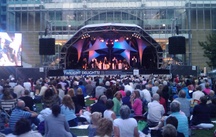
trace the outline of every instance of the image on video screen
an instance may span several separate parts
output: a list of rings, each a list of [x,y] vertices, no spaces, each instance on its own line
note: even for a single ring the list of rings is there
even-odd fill
[[[21,50],[22,40],[22,34],[20,33],[14,33],[0,32],[0,66],[21,66],[21,54],[22,48]]]

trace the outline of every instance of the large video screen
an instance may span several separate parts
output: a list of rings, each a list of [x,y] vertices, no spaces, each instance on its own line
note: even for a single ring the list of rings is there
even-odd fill
[[[22,34],[20,33],[14,33],[0,32],[0,66],[21,66],[22,64],[21,60],[21,56],[22,48],[21,49],[22,41]]]

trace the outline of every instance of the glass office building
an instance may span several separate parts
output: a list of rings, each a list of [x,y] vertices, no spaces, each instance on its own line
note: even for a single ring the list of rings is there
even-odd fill
[[[77,30],[84,26],[89,24],[108,23],[123,23],[139,25],[159,43],[164,51],[164,58],[169,57],[167,47],[169,37],[176,35],[176,26],[178,26],[179,35],[186,37],[186,54],[182,56],[177,56],[182,60],[182,64],[187,65],[193,65],[202,68],[206,66],[207,58],[203,58],[203,51],[197,42],[206,40],[206,36],[216,30],[216,0],[117,0],[119,1],[113,0],[7,0],[7,17],[6,32],[20,32],[23,34],[22,53],[22,61],[35,67],[52,64],[54,67],[62,46],[66,41],[70,39]],[[44,64],[45,57],[39,55],[39,38],[43,38],[43,37],[51,37],[56,39],[56,56],[48,57],[48,64]],[[43,34],[47,32],[46,36]]]

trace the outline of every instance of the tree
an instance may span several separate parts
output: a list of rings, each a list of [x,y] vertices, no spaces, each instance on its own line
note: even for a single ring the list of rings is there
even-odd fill
[[[207,41],[201,42],[199,42],[199,44],[202,48],[204,50],[204,54],[203,56],[208,58],[209,60],[210,61],[206,62],[209,67],[216,68],[216,33],[211,33],[213,34],[209,34],[206,38],[207,38]]]

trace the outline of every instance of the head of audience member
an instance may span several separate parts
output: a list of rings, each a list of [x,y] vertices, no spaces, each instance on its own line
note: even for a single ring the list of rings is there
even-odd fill
[[[2,99],[4,100],[8,100],[13,99],[12,94],[11,96],[10,88],[4,88],[3,92],[3,96]]]
[[[98,99],[100,103],[101,102],[105,104],[107,100],[107,96],[105,95],[100,95]]]
[[[52,108],[52,113],[54,117],[58,117],[59,113],[60,115],[61,109],[59,105],[53,105]]]
[[[105,136],[112,136],[113,126],[113,124],[111,120],[106,118],[103,118],[99,120],[98,125],[97,131],[97,135],[102,137]]]
[[[65,95],[62,100],[62,104],[70,109],[74,109],[75,107],[74,103],[71,97],[69,96],[71,95]]]
[[[172,113],[176,112],[180,112],[180,102],[179,102],[175,100],[172,102],[171,102],[170,106],[170,110]]]
[[[24,93],[25,96],[29,96],[30,94],[29,90],[25,90]]]
[[[186,94],[184,90],[180,90],[178,94],[179,98],[185,98],[186,96]]]
[[[118,91],[114,94],[114,98],[115,97],[119,100],[121,100],[122,96],[121,92],[119,91]]]
[[[205,84],[205,88],[208,89],[210,88],[210,84],[208,82]]]
[[[44,94],[44,99],[48,99],[53,96],[54,96],[54,91],[52,89],[48,88],[48,90],[47,88]]]
[[[72,97],[76,96],[75,95],[75,92],[73,88],[71,88],[68,90],[68,94]]]
[[[25,107],[25,102],[23,100],[19,99],[17,103],[17,108],[22,109],[26,108]]]
[[[138,90],[134,90],[133,93],[132,93],[135,99],[138,98],[140,98],[140,92]]]
[[[16,122],[15,127],[14,134],[18,136],[28,132],[31,131],[31,125],[29,120],[24,118],[21,118],[20,120]]]
[[[106,102],[106,108],[109,110],[113,108],[114,104],[113,100],[112,99],[108,99]]]
[[[203,97],[200,97],[200,101],[202,104],[206,104],[208,100],[209,99],[205,96],[201,96]]]
[[[126,91],[126,96],[129,97],[131,96],[131,92],[130,91]]]
[[[177,137],[177,132],[176,128],[172,125],[170,124],[168,124],[164,126],[163,129],[162,133],[163,137]]]
[[[160,99],[160,95],[157,93],[155,93],[152,98],[153,101],[159,101]]]
[[[77,91],[77,95],[83,95],[82,89],[80,88],[78,88]]]
[[[91,119],[91,123],[96,126],[98,126],[99,122],[99,121],[102,117],[102,114],[99,112],[94,112],[90,115]]]
[[[130,116],[131,112],[130,108],[126,105],[122,105],[120,109],[120,117],[123,119],[128,119]]]
[[[170,124],[173,125],[177,130],[178,126],[178,122],[177,118],[173,116],[169,116],[166,120],[166,124]]]
[[[211,99],[212,103],[216,105],[216,97],[214,97]]]
[[[157,81],[155,81],[154,84],[154,86],[159,86],[159,82]]]
[[[197,85],[196,88],[197,91],[201,91],[202,89],[201,85]]]
[[[62,89],[62,85],[61,84],[57,84],[57,88],[56,86],[57,89]]]

